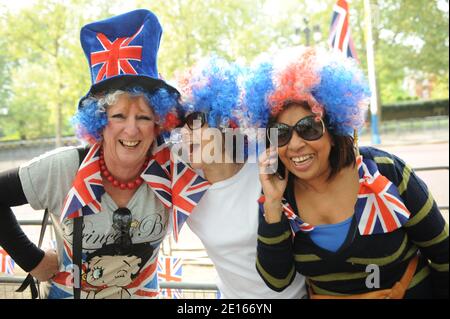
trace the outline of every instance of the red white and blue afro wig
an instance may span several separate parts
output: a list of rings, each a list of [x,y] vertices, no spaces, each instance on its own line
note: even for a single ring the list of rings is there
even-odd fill
[[[313,48],[303,48],[299,47],[285,50],[276,56],[274,60],[274,69],[272,77],[274,87],[268,97],[269,113],[274,119],[289,104],[296,102],[307,102],[312,112],[323,119],[331,133],[337,135],[353,135],[354,131],[361,129],[364,124],[370,93],[366,78],[354,59],[344,57],[341,53]]]

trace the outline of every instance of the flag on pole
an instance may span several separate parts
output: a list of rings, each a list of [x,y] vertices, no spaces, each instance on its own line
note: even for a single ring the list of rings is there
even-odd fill
[[[355,48],[351,37],[349,25],[349,8],[348,4],[346,0],[338,0],[336,4],[334,5],[330,31],[329,41],[330,47],[345,54],[347,57],[351,57],[358,60]]]
[[[347,57],[351,57],[358,61],[359,61],[354,45],[350,32],[349,19],[349,6],[346,0],[338,0],[334,6],[330,30],[329,40],[329,44],[332,49],[343,53]],[[373,48],[371,46],[367,50],[369,80],[372,93],[370,107],[371,115],[372,144],[380,144],[381,142],[378,130],[378,105],[374,66]],[[365,12],[370,14],[370,5],[368,5],[369,0],[365,0]],[[371,44],[372,38],[370,31],[370,36],[366,35],[367,45]],[[371,23],[367,23],[372,19],[370,17],[366,22],[367,30],[371,30]],[[355,130],[355,141],[358,133]]]
[[[182,282],[182,258],[159,256],[158,259],[158,280],[168,282]],[[161,289],[161,295],[163,298],[174,299],[182,299],[182,291],[179,289],[172,289],[168,288],[166,289]]]
[[[8,275],[14,275],[14,269],[15,265],[14,261],[4,249],[0,248],[0,273],[2,273]]]

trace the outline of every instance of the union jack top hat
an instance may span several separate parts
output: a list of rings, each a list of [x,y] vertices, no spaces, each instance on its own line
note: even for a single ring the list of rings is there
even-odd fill
[[[85,25],[81,30],[80,36],[81,44],[89,64],[91,76],[92,85],[87,95],[113,89],[119,89],[133,85],[137,85],[152,91],[162,87],[177,93],[179,92],[163,80],[159,78],[157,68],[157,56],[162,32],[162,28],[156,16],[148,10],[140,9]],[[80,102],[79,106],[84,98]]]

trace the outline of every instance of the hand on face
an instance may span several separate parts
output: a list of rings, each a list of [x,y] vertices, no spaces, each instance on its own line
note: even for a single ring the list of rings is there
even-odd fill
[[[266,199],[266,200],[281,201],[282,198],[287,185],[287,178],[284,178],[277,173],[277,169],[278,153],[276,148],[270,147],[264,152],[260,155],[259,160],[259,168],[260,174],[259,176]],[[288,176],[288,171],[285,169],[284,176]]]
[[[271,147],[261,154],[259,158],[259,167],[260,173],[259,177],[265,197],[264,208],[264,216],[267,223],[276,223],[281,220],[282,210],[281,201],[287,185],[288,175],[287,168],[284,173],[285,178],[282,178],[277,172],[276,166],[278,158],[277,148]]]

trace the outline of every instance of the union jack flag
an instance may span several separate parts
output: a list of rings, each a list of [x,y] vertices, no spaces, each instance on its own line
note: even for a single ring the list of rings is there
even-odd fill
[[[158,257],[158,275],[159,281],[174,282],[182,282],[182,259],[174,257]],[[167,288],[169,289],[161,289],[161,296],[166,298],[175,299],[179,299],[183,298],[181,290],[177,289],[173,289]]]
[[[146,168],[141,176],[148,185],[150,186],[166,208],[172,207],[171,175],[170,170],[171,155],[169,147],[164,142],[162,138],[158,138],[156,147],[153,151],[148,167]]]
[[[160,140],[154,151],[152,158],[145,172],[141,175],[144,180],[153,190],[157,196],[166,207],[172,209],[171,220],[173,227],[173,235],[175,240],[178,241],[178,236],[182,226],[198,203],[210,185],[210,183],[197,174],[186,164],[178,160],[178,158],[171,153],[169,147]]]
[[[404,204],[398,191],[397,187],[384,176],[379,173],[376,163],[370,160],[364,160],[360,155],[357,160],[358,169],[360,180],[360,188],[356,205],[355,213],[358,220],[358,227],[361,235],[367,235],[391,232],[401,227],[409,220],[410,213]]]
[[[172,212],[173,232],[175,240],[178,241],[178,235],[182,226],[211,184],[206,180],[197,174],[185,163],[176,159],[171,161],[172,181],[172,198],[173,208]]]
[[[211,184],[197,174],[186,164],[173,157],[167,144],[164,143],[163,139],[159,138],[148,165],[144,170],[141,176],[146,183],[155,193],[165,207],[172,209],[171,220],[174,228],[173,232],[175,240],[178,240],[178,235],[182,226]],[[89,151],[82,163],[75,178],[73,185],[65,199],[61,216],[61,220],[94,214],[101,212],[101,197],[105,191],[102,182],[100,170],[100,158],[101,144],[97,142]]]
[[[329,42],[330,47],[345,54],[346,57],[350,57],[358,59],[350,33],[349,24],[349,8],[348,4],[346,0],[338,0],[336,4],[334,5],[330,31]]]
[[[403,202],[398,191],[397,187],[384,176],[379,173],[376,163],[370,159],[365,159],[360,155],[357,160],[360,188],[357,197],[357,201],[355,205],[355,216],[358,223],[358,228],[361,235],[367,235],[391,232],[403,226],[410,219],[410,213]],[[314,226],[304,222],[297,216],[289,203],[283,197],[282,202],[282,209],[289,221],[293,236],[298,231],[309,232],[314,230]],[[261,214],[265,214],[263,204],[265,200],[264,194],[258,200]]]
[[[155,260],[145,267],[133,281],[131,284],[126,287],[129,292],[138,296],[149,298],[155,298],[159,296],[158,285],[157,271],[158,267],[157,262],[155,257]]]
[[[295,236],[295,233],[299,231],[308,232],[312,231],[314,228],[313,226],[309,224],[302,221],[294,212],[294,211],[291,206],[284,197],[282,200],[282,206],[283,212],[288,219],[293,236]],[[263,205],[265,201],[265,196],[263,195],[262,194],[258,201],[259,205],[260,213],[264,215],[264,209]]]
[[[140,26],[142,27],[131,37],[118,38],[111,42],[103,33],[97,33],[97,38],[104,50],[92,52],[90,57],[91,61],[91,66],[93,69],[101,65],[100,70],[99,68],[94,84],[105,78],[109,78],[121,74],[138,74],[131,62],[132,60],[137,61],[142,61],[142,45],[129,45],[141,32],[144,26]]]
[[[100,154],[101,144],[97,142],[89,151],[79,168],[72,187],[66,197],[64,203],[61,215],[61,220],[68,218],[72,218],[99,213],[101,209],[101,197],[105,192],[102,181],[100,170]]]
[[[4,249],[0,248],[0,273],[2,273],[8,275],[14,275],[14,269],[15,265],[14,261]]]

